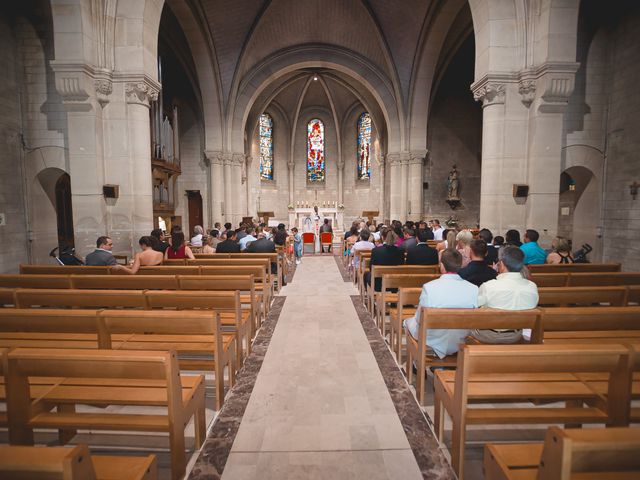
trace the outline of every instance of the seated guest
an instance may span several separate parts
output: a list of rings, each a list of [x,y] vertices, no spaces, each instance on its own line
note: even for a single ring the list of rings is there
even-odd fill
[[[460,269],[459,274],[462,278],[479,287],[481,285],[485,282],[496,278],[497,274],[495,270],[487,265],[486,261],[487,249],[487,245],[485,241],[480,239],[475,239],[470,243],[471,260],[467,266]]]
[[[232,224],[229,222],[228,222],[224,224],[224,230],[225,236],[232,228]]]
[[[216,253],[240,253],[240,246],[237,241],[237,233],[233,230],[228,230],[226,233],[226,239],[218,244],[216,248]]]
[[[188,258],[193,260],[195,258],[190,247],[186,245],[183,231],[176,231],[172,236],[171,246],[165,252],[165,259],[181,259]]]
[[[552,242],[552,252],[547,255],[546,262],[548,264],[561,264],[574,263],[569,242],[566,238],[562,237],[556,237]]]
[[[393,229],[397,237],[396,244],[395,244],[397,247],[401,247],[405,240],[405,237],[402,225],[398,222],[398,223]]]
[[[329,222],[329,218],[325,218],[322,225],[320,226],[319,231],[320,237],[322,233],[333,233],[332,227]],[[329,250],[326,251],[331,252],[331,244],[327,245],[328,249]],[[321,250],[323,254],[324,252],[324,247],[325,246],[321,245]]]
[[[169,245],[165,240],[164,232],[160,229],[155,229],[151,232],[150,236],[154,237],[158,241],[153,245],[153,249],[164,254]]]
[[[238,242],[247,235],[247,227],[245,224],[241,223],[238,229],[236,229],[236,237]]]
[[[520,240],[520,233],[516,230],[511,229],[506,232],[505,237],[505,244],[514,246],[519,247],[523,244]]]
[[[211,241],[213,242],[212,247],[215,249],[220,242],[222,241],[220,238],[220,233],[218,229],[212,229],[210,232],[210,236],[213,240]]]
[[[547,256],[545,250],[540,247],[537,242],[539,238],[538,231],[529,229],[525,231],[524,240],[524,244],[520,247],[525,255],[524,261],[525,265],[536,264],[544,264]]]
[[[250,242],[253,242],[257,240],[257,236],[254,236],[255,232],[254,228],[251,226],[246,229],[246,235],[240,239],[239,240],[240,250],[242,251],[246,250],[247,247]]]
[[[415,316],[403,321],[408,334],[417,339],[419,335],[419,324],[421,307],[438,308],[477,308],[478,298],[478,287],[463,279],[457,273],[461,267],[462,257],[457,250],[450,248],[443,252],[440,265],[442,274],[440,278],[424,284],[422,290],[418,308]],[[469,333],[467,329],[432,329],[427,332],[426,344],[440,358],[457,353],[461,344]]]
[[[406,265],[438,265],[438,254],[436,250],[428,245],[427,241],[432,234],[431,230],[423,229],[419,229],[417,232],[417,236],[418,244],[407,249],[406,258]]]
[[[199,247],[203,245],[203,238],[204,230],[202,226],[198,225],[194,227],[194,236],[192,237],[190,242],[192,246],[197,246]]]
[[[415,235],[415,229],[408,227],[403,228],[404,241],[402,244],[401,248],[406,251],[410,248],[416,246],[418,242]]]
[[[112,239],[107,236],[99,236],[96,242],[96,250],[88,254],[85,259],[85,266],[116,266],[117,264],[116,260],[112,253],[113,243]]]
[[[499,274],[496,279],[485,282],[480,287],[478,294],[478,306],[505,310],[524,310],[534,308],[538,305],[538,292],[536,284],[530,281],[524,277],[524,254],[520,248],[508,245],[500,249],[498,266]],[[475,338],[484,343],[505,344],[520,342],[522,335],[522,330],[475,330],[471,333]]]
[[[349,231],[345,234],[345,238],[347,245],[347,249],[345,253],[346,257],[347,256],[351,255],[351,250],[353,245],[357,242],[359,237],[359,233],[358,229],[359,223],[354,221]]]
[[[496,236],[495,238],[494,236],[493,243],[494,247],[499,250],[505,244],[505,240],[504,237],[500,236]]]
[[[144,236],[139,239],[139,245],[143,252],[136,253],[131,268],[122,266],[122,270],[130,274],[136,274],[139,270],[141,266],[153,266],[162,265],[164,255],[160,252],[153,249],[154,242],[153,237],[148,236]]]
[[[471,259],[471,255],[470,244],[473,239],[472,233],[468,230],[461,230],[456,236],[456,246],[457,250],[461,253],[462,257],[462,267],[466,267],[470,263]]]
[[[486,243],[487,247],[487,254],[485,258],[486,265],[492,266],[497,263],[498,259],[498,248],[492,244],[493,238],[492,232],[488,229],[485,228],[479,231],[478,237]]]
[[[273,234],[273,240],[276,245],[285,245],[288,235],[284,224],[280,223],[279,225],[278,223],[277,229],[275,234]]]
[[[361,251],[369,251],[374,249],[375,245],[370,241],[371,237],[371,234],[368,229],[364,228],[360,234],[359,239],[353,246],[351,250],[352,250],[354,261],[353,265],[356,269],[358,266],[359,258],[356,254],[356,252]]]
[[[444,234],[444,229],[441,227],[440,222],[437,218],[432,221],[433,228],[434,240],[439,241],[443,241],[446,237]]]
[[[456,242],[455,238],[457,233],[454,229],[443,229],[443,240],[438,242],[436,245],[436,250],[441,254],[445,249],[449,248],[449,244],[453,248],[455,248]]]
[[[276,253],[275,243],[260,234],[260,238],[250,242],[244,251],[247,253]],[[277,262],[271,262],[271,274],[277,274]],[[286,286],[286,282],[283,278],[282,286]]]
[[[370,264],[372,267],[376,265],[400,265],[404,264],[404,252],[399,248],[395,246],[397,239],[397,235],[393,230],[389,229],[384,240],[384,244],[372,250]],[[377,292],[381,291],[382,278],[378,277],[375,282],[374,289]],[[371,281],[371,271],[365,273],[364,278],[365,284],[369,285]]]
[[[203,248],[202,253],[207,254],[211,254],[215,253],[216,249],[214,247],[214,241],[213,243],[214,238],[212,236],[208,236],[203,238]]]

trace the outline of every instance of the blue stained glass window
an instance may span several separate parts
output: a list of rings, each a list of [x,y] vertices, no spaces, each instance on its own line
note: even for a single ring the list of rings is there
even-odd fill
[[[371,174],[371,117],[366,111],[358,118],[357,129],[357,169],[358,179],[365,180],[370,178]]]
[[[309,182],[323,182],[325,179],[325,165],[324,142],[324,125],[322,121],[318,119],[313,119],[308,124],[307,151],[307,178]]]
[[[271,116],[267,114],[263,114],[259,116],[260,162],[260,178],[266,180],[273,180],[273,122]]]

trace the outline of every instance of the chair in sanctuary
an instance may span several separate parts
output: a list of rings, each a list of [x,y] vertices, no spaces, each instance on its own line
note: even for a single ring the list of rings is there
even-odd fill
[[[321,234],[320,232],[321,253],[324,253],[324,247],[327,246],[329,247],[329,252],[333,242],[333,233],[329,232],[322,232]]]
[[[309,246],[310,244],[311,248],[311,253],[315,253],[315,234],[311,232],[306,232],[302,234],[303,248],[303,255],[305,251],[305,247]]]

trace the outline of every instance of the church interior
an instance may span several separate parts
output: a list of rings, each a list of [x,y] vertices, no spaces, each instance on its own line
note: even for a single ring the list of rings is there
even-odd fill
[[[241,479],[640,479],[640,217],[640,94],[634,80],[640,69],[640,3],[631,0],[24,0],[0,3],[0,380],[0,478],[228,480]]]

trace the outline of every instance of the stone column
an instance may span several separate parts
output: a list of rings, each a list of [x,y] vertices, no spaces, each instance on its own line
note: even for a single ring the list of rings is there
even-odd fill
[[[402,178],[401,165],[401,158],[399,153],[390,153],[385,157],[389,167],[390,185],[389,193],[390,203],[389,220],[400,219],[401,213]]]
[[[223,154],[224,186],[224,201],[223,210],[224,222],[229,222],[234,223],[232,212],[233,211],[232,202],[232,155],[228,153]],[[233,225],[234,229],[237,225]]]
[[[539,231],[542,245],[548,245],[557,233],[559,210],[559,186],[562,169],[562,156],[564,113],[574,87],[574,79],[579,63],[546,63],[532,71],[523,72],[519,86],[523,104],[529,108],[528,142],[527,153],[527,182],[529,186],[529,194],[526,204],[525,226]]]
[[[294,174],[295,164],[292,160],[288,162],[288,177],[289,199],[289,204],[292,205],[294,204]]]
[[[405,222],[408,218],[409,180],[409,166],[410,156],[408,152],[402,152],[400,156],[401,166],[401,183],[400,187],[401,189],[400,216],[399,221]]]
[[[410,206],[410,212],[409,219],[416,221],[422,220],[423,208],[423,169],[424,159],[427,153],[426,150],[411,152],[409,162],[409,171],[408,190]]]
[[[232,190],[232,195],[233,215],[236,222],[240,222],[247,213],[247,203],[246,182],[243,181],[243,172],[245,168],[245,154],[234,153],[232,157],[232,180],[231,184]]]
[[[338,183],[338,204],[344,205],[344,185],[343,187],[344,182],[343,177],[344,179],[344,168],[345,164],[342,160],[337,163]]]
[[[508,228],[523,230],[525,215],[523,202],[515,200],[513,196],[513,184],[525,183],[526,175],[525,169],[526,123],[526,112],[519,100],[517,89],[512,77],[497,75],[493,76],[485,76],[471,87],[476,100],[482,101],[483,107],[482,158],[480,208],[480,227],[491,229],[494,234],[503,234]]]
[[[212,151],[206,151],[205,154],[210,163],[211,186],[212,206],[212,222],[222,222],[223,218],[224,186],[225,185],[223,161],[223,157],[222,152]]]
[[[129,163],[131,175],[130,184],[130,212],[132,239],[132,245],[134,249],[138,238],[149,233],[153,228],[153,208],[150,139],[150,131],[149,102],[156,100],[160,89],[158,83],[146,77],[132,82],[126,82],[125,89],[127,108],[127,129],[129,137]]]
[[[259,190],[259,186],[255,188],[253,180],[254,176],[248,172],[252,172],[253,157],[250,155],[245,155],[245,167],[243,176],[246,188],[246,214],[251,216],[257,218],[258,207],[257,202],[257,198]]]
[[[382,157],[380,162],[379,169],[380,181],[379,186],[380,191],[379,202],[379,222],[382,223],[386,217],[385,216],[385,166],[384,157]]]
[[[98,101],[93,68],[85,64],[74,64],[52,61],[51,66],[55,73],[56,89],[61,96],[67,116],[68,128],[68,169],[71,181],[73,218],[76,250],[81,257],[94,250],[96,238],[107,233],[106,206],[103,195],[103,189],[105,174],[102,139],[103,126],[102,119],[102,106]],[[110,82],[101,89],[105,92],[111,90]]]

